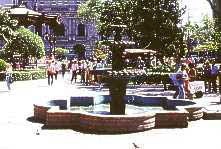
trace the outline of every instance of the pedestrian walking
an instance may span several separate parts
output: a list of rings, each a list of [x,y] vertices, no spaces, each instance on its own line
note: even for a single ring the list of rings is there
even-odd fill
[[[87,68],[85,61],[86,60],[81,60],[79,63],[79,67],[81,79],[81,81],[80,81],[83,85],[85,82],[85,76],[86,66]]]
[[[141,57],[139,56],[136,62],[136,69],[143,69],[145,65],[145,64]]]
[[[176,99],[179,93],[179,89],[177,80],[176,76],[177,78],[177,74],[171,74],[170,77],[173,84],[173,85],[175,92],[173,96],[174,99]]]
[[[209,93],[211,93],[211,67],[209,61],[207,60],[204,65],[203,74],[204,81],[205,87],[205,93],[207,88],[208,88],[208,94]],[[208,83],[208,87],[207,86]]]
[[[85,85],[88,85],[90,81],[90,63],[87,59],[85,62],[86,63],[85,68]]]
[[[211,73],[211,77],[212,89],[213,93],[217,93],[217,78],[219,73],[219,69],[217,65],[216,66],[215,61],[213,61],[212,64]]]
[[[71,66],[71,74],[72,72],[71,85],[74,79],[76,84],[77,76],[77,72],[79,68],[77,61],[78,60],[74,60],[72,65]]]
[[[179,89],[178,98],[179,99],[185,99],[186,95],[184,83],[184,80],[186,80],[188,76],[187,72],[186,71],[186,66],[182,64],[180,69],[178,71],[176,76],[178,88]]]
[[[189,78],[189,81],[192,82],[196,80],[196,77],[197,73],[193,63],[189,63],[191,64],[188,64],[189,68],[188,74]]]
[[[66,70],[66,65],[67,64],[63,63],[62,62],[61,67],[62,78],[64,78],[64,77]]]
[[[48,64],[47,68],[48,80],[48,85],[51,86],[53,85],[53,77],[55,73],[55,70],[54,61],[49,61]]]
[[[12,65],[11,64],[7,64],[6,69],[5,75],[5,79],[9,92],[11,89],[11,84],[13,83],[12,74]]]
[[[56,61],[55,64],[55,80],[57,80],[58,74],[60,70],[60,66]]]

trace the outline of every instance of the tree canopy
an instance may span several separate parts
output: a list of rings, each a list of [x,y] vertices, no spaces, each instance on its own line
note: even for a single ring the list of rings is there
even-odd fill
[[[85,49],[84,45],[80,44],[76,44],[73,48],[78,57],[78,58],[83,59],[85,58],[84,52],[85,54]]]
[[[6,43],[6,45],[10,42],[11,42],[12,39],[16,37],[16,33],[14,32],[17,27],[17,20],[15,20],[11,19],[7,11],[6,11],[1,8],[0,9],[0,37],[3,38]]]
[[[193,24],[192,22],[188,22],[184,27],[184,31],[187,36],[188,36],[187,39],[190,47],[188,48],[194,48],[194,50],[202,50],[206,49],[212,51],[214,51],[220,49],[221,37],[221,32],[220,34],[219,29],[215,24],[215,19],[211,18],[210,18],[207,16],[206,15],[203,19],[201,24]]]
[[[28,29],[23,27],[21,27],[16,30],[16,32],[17,36],[5,47],[6,52],[9,56],[15,54],[20,54],[25,59],[30,56],[40,58],[44,56],[45,54],[45,49],[43,41],[40,36],[32,32]]]
[[[147,47],[151,49],[155,50],[161,55],[168,56],[172,56],[176,54],[176,49],[182,49],[183,43],[183,37],[184,35],[181,29],[178,25],[181,21],[181,16],[184,12],[184,9],[181,9],[178,2],[175,0],[137,0],[116,0],[112,1],[110,0],[106,1],[96,0],[89,0],[82,6],[78,14],[83,17],[90,18],[99,19],[99,27],[98,27],[100,35],[107,39],[113,35],[113,29],[112,25],[125,25],[128,27],[124,31],[123,37],[127,36],[131,40],[136,42],[139,48],[143,48]],[[98,1],[100,3],[94,3]],[[85,11],[80,11],[83,9]],[[172,46],[176,48],[171,48]]]
[[[220,31],[221,29],[221,11],[220,4],[220,0],[206,0],[209,4],[213,12],[213,14],[215,21],[216,24],[215,24]]]
[[[57,48],[56,47],[55,52],[56,59],[61,60],[65,59],[65,57],[68,53],[68,50],[64,48]]]

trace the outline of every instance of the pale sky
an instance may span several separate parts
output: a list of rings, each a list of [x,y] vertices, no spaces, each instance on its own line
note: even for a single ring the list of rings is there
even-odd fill
[[[212,17],[212,11],[208,2],[206,1],[208,0],[179,0],[181,1],[183,6],[187,5],[186,12],[183,17],[183,23],[181,24],[185,24],[188,20],[188,11],[189,13],[189,19],[192,23],[193,22],[199,23],[203,18],[203,16],[207,15],[211,17]]]

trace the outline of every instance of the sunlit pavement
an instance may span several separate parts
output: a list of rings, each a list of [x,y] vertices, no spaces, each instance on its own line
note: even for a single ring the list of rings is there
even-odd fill
[[[26,120],[33,116],[33,104],[39,100],[43,100],[47,98],[55,97],[60,98],[67,98],[71,95],[77,94],[81,94],[85,95],[103,92],[98,90],[93,91],[84,88],[78,89],[79,85],[71,84],[69,80],[70,76],[67,76],[64,80],[61,78],[54,82],[53,86],[47,86],[47,79],[28,81],[16,81],[12,86],[12,90],[8,93],[5,82],[0,82],[0,98],[1,102],[0,107],[0,139],[1,137],[0,145],[0,149],[37,149],[41,148],[60,149],[68,148],[81,149],[93,149],[91,148],[99,149],[108,148],[123,149],[135,149],[133,142],[141,148],[168,148],[172,149],[183,148],[219,148],[221,135],[221,120],[201,120],[189,122],[188,128],[162,129],[153,129],[148,131],[128,134],[110,135],[102,135],[86,134],[67,129],[40,129],[44,125],[40,123],[34,123],[28,120]],[[214,95],[206,95],[205,102],[214,101],[216,102],[220,99]],[[204,103],[204,101],[198,101],[200,102]]]

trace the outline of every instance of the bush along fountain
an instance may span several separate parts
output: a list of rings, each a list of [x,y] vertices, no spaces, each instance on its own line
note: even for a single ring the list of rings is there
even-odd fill
[[[100,97],[87,97],[83,96],[75,97],[70,97],[70,99],[55,100],[51,99],[45,103],[34,104],[34,117],[36,120],[40,120],[49,128],[69,128],[77,130],[95,133],[125,133],[143,131],[151,129],[155,127],[160,128],[170,127],[174,128],[181,127],[187,127],[189,117],[199,119],[202,117],[202,112],[200,107],[197,111],[189,106],[186,110],[184,106],[194,105],[195,103],[191,101],[171,100],[166,97],[154,97],[131,95],[126,95],[126,89],[128,81],[135,75],[143,75],[142,71],[135,72],[124,70],[124,62],[122,57],[124,49],[131,44],[126,44],[121,41],[121,33],[123,29],[121,25],[112,25],[116,33],[114,42],[111,46],[112,54],[112,70],[107,72],[104,76],[109,88],[109,96],[107,95]],[[91,112],[90,106],[93,106],[101,104],[106,104],[109,103],[111,105],[105,106],[110,109],[110,114],[95,111]],[[77,105],[79,107],[87,105],[90,110],[70,110]],[[132,107],[135,112],[131,113],[126,112],[128,107]],[[158,106],[157,110],[147,109],[151,106]]]

